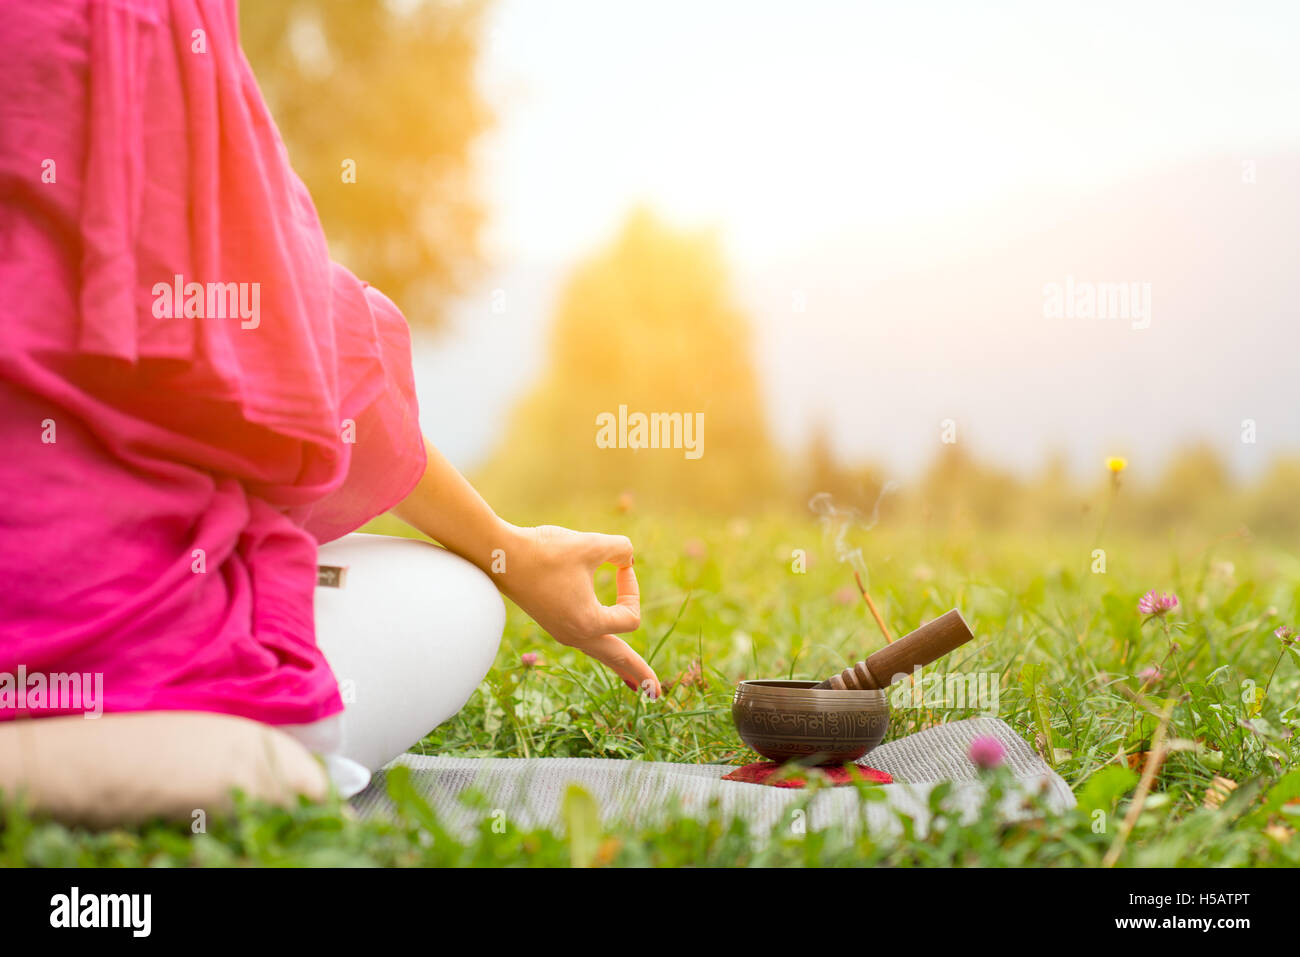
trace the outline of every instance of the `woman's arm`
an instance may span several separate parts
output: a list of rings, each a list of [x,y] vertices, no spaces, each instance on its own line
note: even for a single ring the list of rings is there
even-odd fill
[[[633,545],[625,536],[578,532],[554,526],[518,527],[502,520],[461,474],[425,439],[427,462],[423,477],[408,497],[392,510],[398,517],[488,573],[502,591],[560,643],[577,648],[616,671],[630,687],[643,689],[653,698],[661,693],[655,672],[629,645],[615,635],[636,630],[640,622],[639,590],[633,568]],[[594,570],[606,563],[617,565],[617,603],[612,606],[601,605],[594,591]]]

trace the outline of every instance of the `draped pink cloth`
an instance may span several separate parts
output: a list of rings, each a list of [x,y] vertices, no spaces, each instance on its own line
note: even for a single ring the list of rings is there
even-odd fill
[[[425,468],[406,322],[391,301],[331,261],[311,198],[295,174],[240,47],[235,0],[0,0],[0,673],[103,673],[104,711],[210,709],[276,724],[313,722],[343,709],[336,681],[315,644],[313,618],[316,545],[357,527],[402,500]],[[178,276],[201,289],[240,290],[258,314],[221,317],[168,301]]]

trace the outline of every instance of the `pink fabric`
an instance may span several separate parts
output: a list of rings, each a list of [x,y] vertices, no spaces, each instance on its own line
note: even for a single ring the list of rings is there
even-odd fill
[[[228,712],[271,723],[308,723],[342,710],[336,682],[315,644],[312,609],[316,544],[343,534],[399,502],[417,482],[424,464],[405,319],[388,299],[331,261],[311,199],[294,172],[239,45],[236,4],[190,0],[0,0],[0,558],[0,671],[102,673],[106,711],[189,709]],[[156,284],[173,284],[176,274],[186,282],[259,284],[259,321],[158,315]]]
[[[724,780],[794,789],[806,787],[808,776],[825,779],[833,786],[844,786],[860,781],[870,784],[888,784],[894,781],[889,773],[865,765],[850,763],[839,766],[804,768],[800,774],[784,777],[777,774],[786,766],[773,761],[759,761],[739,767],[722,776]]]

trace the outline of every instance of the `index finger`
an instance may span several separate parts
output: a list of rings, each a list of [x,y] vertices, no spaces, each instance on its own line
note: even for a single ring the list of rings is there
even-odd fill
[[[579,643],[577,647],[584,653],[607,666],[621,677],[634,690],[640,689],[656,700],[661,695],[661,687],[656,674],[648,663],[624,641],[611,634]]]
[[[633,565],[634,550],[632,542],[627,536],[598,533],[590,533],[592,553],[598,564],[611,563],[620,567]]]

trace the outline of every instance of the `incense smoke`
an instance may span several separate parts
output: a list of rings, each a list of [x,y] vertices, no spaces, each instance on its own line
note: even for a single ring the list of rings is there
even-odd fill
[[[860,547],[851,546],[848,533],[855,528],[868,532],[878,524],[880,505],[885,496],[898,488],[898,483],[891,480],[884,483],[875,501],[869,519],[865,519],[857,508],[836,506],[829,492],[819,492],[810,499],[809,507],[818,516],[827,540],[832,541],[837,561],[848,564],[860,576],[864,589],[869,585],[869,575]]]

